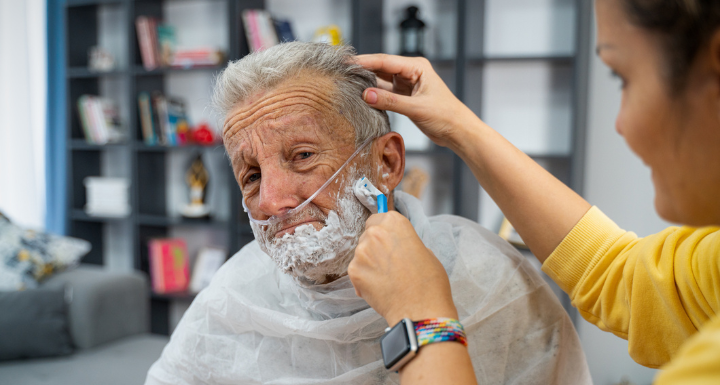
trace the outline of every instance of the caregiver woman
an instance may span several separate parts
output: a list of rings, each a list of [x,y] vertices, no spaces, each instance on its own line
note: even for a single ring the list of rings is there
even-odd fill
[[[629,341],[629,354],[638,363],[652,368],[662,367],[655,384],[720,384],[720,227],[720,198],[720,0],[596,0],[598,55],[622,81],[622,104],[616,123],[617,132],[652,171],[656,211],[666,220],[683,224],[642,239],[620,228],[598,209],[568,188],[483,122],[454,97],[425,59],[376,55],[358,56],[358,63],[377,73],[380,86],[364,91],[364,101],[375,107],[408,115],[436,144],[453,149],[470,167],[481,184],[498,205],[542,264],[542,268],[570,297],[586,321]],[[392,325],[405,317],[417,320],[438,317],[457,318],[446,273],[436,258],[422,244],[408,221],[396,212],[371,216],[348,271],[358,293]],[[402,384],[475,383],[467,350],[458,342],[426,345],[401,373]]]

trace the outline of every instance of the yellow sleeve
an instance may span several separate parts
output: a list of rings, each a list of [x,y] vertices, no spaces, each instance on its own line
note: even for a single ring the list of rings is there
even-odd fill
[[[683,345],[669,364],[665,366],[656,378],[654,385],[674,385],[678,384],[689,385],[715,385],[720,384],[720,317],[716,317],[710,323],[704,326],[701,331],[692,337]]]
[[[683,343],[720,310],[720,228],[671,227],[659,233],[640,239],[633,233],[622,230],[596,207],[592,207],[544,263],[543,269],[569,296],[584,318],[599,327],[629,341],[629,353],[636,362],[649,367],[658,367],[668,362]]]

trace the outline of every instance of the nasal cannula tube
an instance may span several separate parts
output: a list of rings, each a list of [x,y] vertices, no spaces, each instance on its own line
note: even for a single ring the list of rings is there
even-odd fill
[[[249,220],[253,223],[263,226],[265,226],[277,223],[287,218],[306,207],[310,203],[330,184],[351,161],[353,159],[375,138],[369,138],[359,146],[356,150],[336,172],[313,194],[305,201],[301,204],[289,210],[278,216],[274,215],[266,220],[260,220],[253,218],[247,206],[244,195],[242,201],[242,205],[244,210],[248,215]]]

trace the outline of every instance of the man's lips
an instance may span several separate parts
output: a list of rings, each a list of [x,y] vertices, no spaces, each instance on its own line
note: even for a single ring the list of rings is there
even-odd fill
[[[280,238],[284,236],[286,234],[293,234],[296,228],[303,225],[310,223],[317,222],[321,222],[317,219],[311,218],[301,222],[295,223],[291,225],[287,225],[284,227],[273,236],[276,238]]]

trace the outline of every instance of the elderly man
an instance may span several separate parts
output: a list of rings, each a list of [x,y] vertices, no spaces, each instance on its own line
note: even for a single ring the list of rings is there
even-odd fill
[[[214,103],[226,118],[223,136],[256,238],[232,257],[217,273],[209,287],[199,294],[180,322],[162,355],[148,373],[147,384],[397,384],[399,376],[383,367],[379,340],[388,324],[356,294],[346,273],[369,212],[353,194],[353,183],[364,175],[388,195],[388,207],[408,217],[426,246],[434,252],[446,269],[451,281],[453,297],[467,335],[468,348],[480,384],[581,384],[590,382],[584,356],[569,318],[543,280],[515,249],[475,223],[453,216],[426,217],[418,200],[395,189],[404,174],[404,148],[401,136],[390,131],[386,113],[368,107],[361,99],[362,90],[375,84],[375,75],[352,63],[352,49],[311,43],[285,43],[230,64],[217,81]]]

